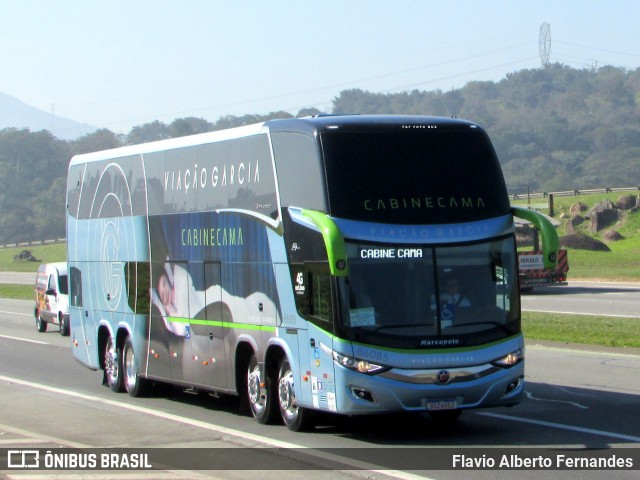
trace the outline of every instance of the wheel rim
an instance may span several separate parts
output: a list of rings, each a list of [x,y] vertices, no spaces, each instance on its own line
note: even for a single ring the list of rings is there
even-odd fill
[[[258,416],[265,408],[265,401],[261,393],[261,380],[260,371],[257,362],[251,361],[249,367],[247,377],[247,386],[248,396],[252,411]]]
[[[136,386],[137,380],[137,368],[135,355],[132,347],[125,347],[124,362],[123,366],[125,375],[125,379],[127,391],[131,391]]]
[[[114,385],[117,383],[118,373],[118,367],[117,354],[115,344],[111,337],[107,340],[107,344],[105,350],[105,371],[107,375],[108,381],[110,385]]]
[[[278,396],[279,400],[280,409],[285,420],[287,422],[293,421],[298,415],[298,408],[295,395],[293,373],[289,366],[287,364],[286,367],[282,369],[279,380]]]

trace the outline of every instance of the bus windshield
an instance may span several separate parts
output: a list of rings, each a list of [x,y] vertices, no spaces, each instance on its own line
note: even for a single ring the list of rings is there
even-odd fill
[[[348,243],[349,276],[339,280],[339,289],[343,306],[340,328],[347,339],[374,345],[399,348],[417,348],[431,346],[452,346],[475,345],[508,337],[520,332],[520,313],[517,280],[518,276],[513,238],[509,237],[471,245],[424,247],[354,243]]]

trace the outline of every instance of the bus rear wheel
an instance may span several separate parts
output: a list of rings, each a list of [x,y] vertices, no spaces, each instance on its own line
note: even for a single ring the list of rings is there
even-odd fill
[[[259,423],[264,424],[272,423],[274,419],[274,401],[273,388],[267,374],[262,375],[256,356],[252,353],[247,370],[247,396],[249,405],[253,416]]]
[[[104,365],[105,379],[111,390],[115,392],[120,392],[123,388],[123,381],[121,355],[121,350],[117,346],[115,340],[112,336],[109,336],[105,345],[104,358]]]
[[[295,383],[293,373],[288,359],[285,356],[280,362],[278,378],[278,402],[281,416],[286,427],[292,431],[308,431],[314,427],[314,413],[312,410],[298,406],[295,391]]]
[[[124,386],[129,395],[133,397],[139,397],[144,396],[147,392],[147,388],[148,384],[146,379],[140,377],[138,363],[131,338],[127,337],[124,343],[122,355],[123,378]]]

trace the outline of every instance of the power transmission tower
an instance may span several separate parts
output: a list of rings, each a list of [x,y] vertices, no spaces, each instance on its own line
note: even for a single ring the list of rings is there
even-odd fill
[[[550,26],[546,21],[540,26],[539,41],[539,53],[541,60],[541,65],[544,70],[548,67],[551,47],[551,39]]]

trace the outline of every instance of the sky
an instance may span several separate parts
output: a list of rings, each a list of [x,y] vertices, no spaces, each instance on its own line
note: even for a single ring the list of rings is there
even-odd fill
[[[293,114],[309,106],[330,112],[333,100],[343,90],[354,88],[380,93],[461,89],[469,81],[499,81],[512,71],[541,68],[539,43],[541,26],[547,22],[551,35],[549,61],[581,69],[611,65],[633,70],[640,66],[640,1],[634,0],[465,0],[253,0],[0,0],[0,91],[47,112],[118,133],[128,133],[132,127],[159,120],[168,123],[177,118],[194,116],[213,122],[226,115],[263,114],[283,110]]]

